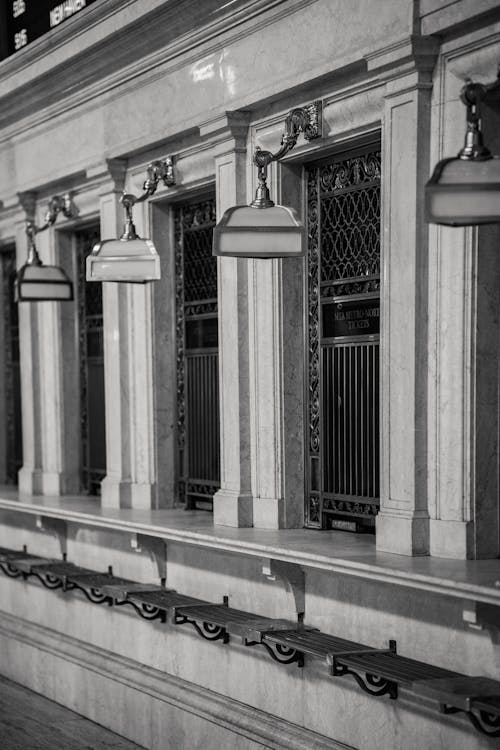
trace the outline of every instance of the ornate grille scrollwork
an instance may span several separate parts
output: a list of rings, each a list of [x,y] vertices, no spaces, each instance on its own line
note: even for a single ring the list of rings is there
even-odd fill
[[[344,158],[332,158],[329,162],[307,167],[307,217],[308,239],[307,277],[308,449],[308,485],[306,495],[306,524],[313,527],[325,525],[329,516],[369,518],[377,514],[378,502],[378,297],[380,291],[380,191],[381,153],[373,148]]]
[[[92,247],[99,238],[98,229],[78,232],[76,236],[76,256],[78,287],[77,301],[78,307],[80,370],[80,419],[81,459],[81,478],[83,489],[91,495],[99,495],[101,482],[105,475],[106,456],[105,449],[104,402],[97,403],[98,393],[104,394],[103,330],[102,284],[86,284],[86,258]],[[89,382],[91,366],[95,377],[100,370],[102,386],[98,389],[91,387]],[[99,444],[99,457],[97,466],[95,456],[96,440]]]
[[[189,507],[211,507],[213,494],[219,487],[219,431],[218,420],[217,263],[212,254],[212,234],[216,221],[215,199],[209,199],[177,206],[174,210],[176,317],[177,410],[178,482],[178,499]]]
[[[319,313],[320,296],[319,271],[319,195],[317,170],[313,169],[308,172],[308,234],[309,242],[308,265],[308,395],[309,456],[310,475],[314,474],[312,467],[320,462],[320,378]],[[321,526],[321,510],[319,497],[310,491],[308,504],[306,509],[309,526]],[[311,480],[310,489],[319,489]]]
[[[10,484],[17,484],[17,474],[22,464],[22,441],[19,358],[19,333],[18,306],[14,299],[14,282],[16,270],[16,258],[15,247],[1,253],[3,293],[4,349],[5,426],[6,450],[6,482]]]

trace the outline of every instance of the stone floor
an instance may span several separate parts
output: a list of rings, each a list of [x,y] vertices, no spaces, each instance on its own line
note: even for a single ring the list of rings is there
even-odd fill
[[[139,746],[67,709],[20,685],[0,676],[0,750],[104,750],[108,749],[119,750],[143,750]]]

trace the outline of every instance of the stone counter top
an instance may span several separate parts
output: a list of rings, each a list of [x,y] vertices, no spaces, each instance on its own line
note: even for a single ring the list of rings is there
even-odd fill
[[[146,510],[102,508],[97,500],[78,496],[51,497],[47,496],[21,496],[13,488],[1,488],[0,493],[0,510],[61,519],[71,523],[155,537],[167,541],[240,555],[285,561],[309,568],[412,588],[420,589],[451,597],[483,602],[500,606],[500,560],[453,560],[430,557],[413,557],[377,552],[374,537],[370,535],[358,535],[337,531],[298,529],[268,530],[214,526],[211,514],[201,511],[185,511],[181,509]]]

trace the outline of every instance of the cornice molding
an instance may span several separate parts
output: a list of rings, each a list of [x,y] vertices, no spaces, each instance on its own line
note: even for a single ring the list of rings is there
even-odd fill
[[[378,72],[386,77],[397,76],[407,73],[412,70],[425,74],[432,74],[440,49],[440,41],[437,37],[411,35],[365,56],[368,73]]]
[[[88,105],[93,98],[109,95],[113,89],[120,89],[120,93],[137,86],[139,77],[144,82],[153,81],[167,72],[199,60],[201,46],[205,55],[219,50],[222,36],[225,44],[230,44],[264,26],[292,13],[312,0],[248,0],[236,10],[231,10],[214,21],[204,23],[193,30],[193,0],[184,0],[180,3],[163,3],[157,9],[96,41],[83,50],[64,59],[42,74],[35,74],[27,84],[11,86],[4,96],[1,95],[2,73],[9,72],[11,77],[22,71],[25,79],[31,69],[52,53],[45,48],[28,65],[3,69],[0,63],[0,131],[13,125],[17,134],[20,129],[32,128],[55,114],[60,114],[81,104]],[[116,14],[119,4],[112,0]],[[75,33],[64,41],[78,38]],[[79,20],[79,14],[66,23]]]
[[[18,202],[25,214],[26,221],[33,221],[35,217],[37,194],[35,191],[26,191],[17,193]]]
[[[87,169],[85,173],[85,177],[89,183],[98,185],[100,186],[111,183],[111,189],[116,192],[122,192],[124,188],[128,163],[127,159],[113,158],[115,159],[107,159],[103,162],[92,166]]]
[[[227,111],[199,125],[200,136],[203,140],[208,141],[214,149],[214,156],[218,156],[229,151],[246,151],[249,126],[251,113],[243,111]]]

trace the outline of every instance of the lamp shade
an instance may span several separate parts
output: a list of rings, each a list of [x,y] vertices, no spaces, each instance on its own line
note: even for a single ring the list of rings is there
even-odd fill
[[[148,281],[161,279],[160,258],[152,241],[136,237],[132,239],[125,238],[100,241],[96,243],[86,261],[86,281],[110,281],[143,283]]]
[[[73,285],[61,267],[38,264],[24,264],[17,273],[14,286],[14,296],[16,302],[28,301],[73,300]]]
[[[438,224],[461,226],[500,222],[500,159],[495,157],[485,159],[463,158],[446,159],[439,162],[425,188],[426,221]]]
[[[225,256],[255,258],[299,257],[304,255],[306,243],[305,229],[296,211],[292,208],[278,205],[268,207],[240,206],[232,207],[226,211],[214,229],[213,240],[213,254],[217,256]]]

